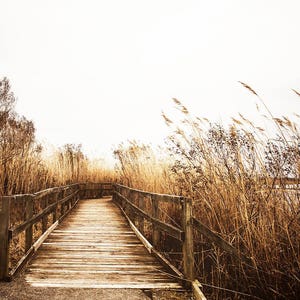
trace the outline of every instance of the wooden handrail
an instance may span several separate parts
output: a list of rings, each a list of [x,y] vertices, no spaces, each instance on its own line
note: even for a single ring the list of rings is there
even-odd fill
[[[35,215],[31,218],[25,221],[17,226],[8,230],[11,232],[11,237],[13,237],[17,235],[26,229],[42,219],[45,215],[47,215],[52,212],[53,212],[54,208],[59,204],[62,204],[68,201],[73,197],[78,194],[79,190],[76,190],[75,192],[60,200],[58,200],[54,203],[50,205],[49,205],[41,212]]]
[[[180,196],[165,194],[154,193],[141,190],[132,188],[119,184],[114,184],[115,187],[119,187],[127,190],[139,193],[140,195],[152,197],[155,201],[167,202],[171,203],[182,204],[184,200],[184,197]]]

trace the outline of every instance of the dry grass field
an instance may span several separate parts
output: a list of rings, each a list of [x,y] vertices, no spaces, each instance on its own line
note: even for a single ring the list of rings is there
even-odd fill
[[[180,125],[163,114],[167,125],[174,128],[174,134],[168,138],[167,149],[161,149],[161,153],[153,150],[150,145],[144,145],[134,141],[119,146],[114,152],[117,163],[115,171],[103,169],[101,165],[88,159],[82,152],[80,146],[69,144],[58,150],[49,158],[44,159],[42,148],[36,141],[34,124],[16,113],[14,109],[15,98],[10,89],[8,79],[3,79],[0,89],[0,193],[6,195],[34,192],[45,188],[77,182],[86,182],[117,181],[132,187],[149,191],[181,195],[192,198],[194,216],[214,231],[219,234],[237,250],[241,258],[233,257],[210,243],[202,235],[195,235],[195,262],[197,269],[197,277],[203,285],[204,292],[210,299],[296,299],[300,292],[300,195],[298,190],[300,182],[300,133],[296,123],[285,117],[274,117],[260,97],[248,86],[244,84],[245,88],[257,96],[262,110],[275,133],[270,137],[266,131],[241,115],[239,119],[233,119],[232,125],[227,127],[212,123],[207,119],[193,117],[180,101],[174,99],[175,104],[182,113],[183,119]],[[175,248],[169,247],[167,255],[180,267]],[[168,211],[170,218],[176,219],[176,212]],[[242,256],[250,258],[250,263],[243,263]]]

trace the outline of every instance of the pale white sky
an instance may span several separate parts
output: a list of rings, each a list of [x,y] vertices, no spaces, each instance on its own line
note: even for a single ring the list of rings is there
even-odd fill
[[[195,115],[224,121],[240,112],[253,119],[256,115],[255,98],[236,82],[240,80],[249,84],[259,92],[275,115],[289,115],[300,110],[300,99],[290,89],[300,90],[300,44],[299,40],[300,22],[300,1],[284,0],[213,0],[209,1],[169,0],[87,0],[83,1],[75,0],[0,0],[0,77],[7,76],[11,81],[13,90],[18,98],[17,108],[19,112],[35,122],[38,139],[56,145],[67,143],[82,143],[87,153],[102,156],[110,150],[112,145],[133,138],[145,142],[160,143],[168,133],[161,116],[162,109],[172,115],[172,96],[180,99]]]

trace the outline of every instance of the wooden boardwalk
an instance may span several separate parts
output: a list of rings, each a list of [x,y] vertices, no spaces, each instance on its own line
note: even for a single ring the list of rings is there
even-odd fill
[[[129,288],[150,289],[183,288],[164,268],[146,249],[133,232],[117,206],[112,202],[111,198],[89,200],[80,200],[77,205],[66,219],[48,236],[27,268],[25,276],[27,282],[34,286],[47,287],[105,288]]]

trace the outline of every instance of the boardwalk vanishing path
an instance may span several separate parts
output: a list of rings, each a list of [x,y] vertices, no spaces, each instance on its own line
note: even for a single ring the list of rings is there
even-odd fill
[[[127,288],[154,289],[183,288],[175,279],[168,275],[167,270],[149,253],[130,228],[125,218],[120,212],[119,208],[115,205],[110,198],[80,200],[77,205],[68,216],[48,237],[39,249],[36,256],[32,259],[25,273],[25,280],[31,285],[37,287],[94,288]]]
[[[151,193],[130,188],[119,184],[103,183],[82,183],[51,188],[31,194],[24,194],[0,197],[0,299],[21,300],[44,299],[59,300],[75,298],[86,299],[142,300],[151,298],[163,300],[180,299],[190,299],[191,292],[200,300],[206,299],[201,290],[199,282],[194,280],[193,223],[202,230],[202,225],[193,217],[191,200],[180,196]],[[170,236],[178,241],[182,257],[182,272],[169,262],[159,250],[162,233]],[[164,219],[167,207],[174,209],[175,205],[181,213],[182,220],[173,225]],[[204,234],[211,236],[213,234],[205,228]],[[150,241],[145,238],[145,230]]]

